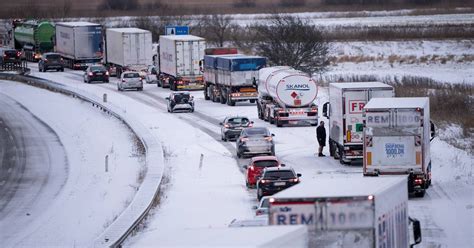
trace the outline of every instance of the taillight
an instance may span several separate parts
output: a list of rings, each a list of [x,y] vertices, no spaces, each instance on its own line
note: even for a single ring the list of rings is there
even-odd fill
[[[224,124],[225,129],[226,128],[229,128],[231,126],[228,124]]]
[[[21,52],[18,51],[17,53],[17,57],[20,57],[21,56]]]
[[[267,141],[272,141],[272,137],[270,136],[266,136],[265,139]]]
[[[260,179],[260,183],[264,184],[268,182],[268,180],[266,180],[262,179],[261,181]]]
[[[88,73],[89,76],[93,76],[93,73],[91,72]]]
[[[290,179],[290,182],[297,182],[300,180],[297,178],[293,178],[295,179]]]
[[[126,80],[124,79],[122,79],[122,82],[126,82]]]
[[[241,142],[245,142],[249,140],[248,138],[244,137],[243,136],[240,140]]]
[[[106,70],[105,75],[107,75],[108,77],[109,73],[108,70],[107,72]]]
[[[254,170],[254,166],[253,165],[248,168],[252,171]]]
[[[423,183],[423,179],[415,179],[414,182],[414,184],[419,185],[421,185]]]
[[[257,210],[256,213],[257,217],[258,215],[262,215],[263,213],[263,211],[261,210]]]
[[[247,125],[249,126],[247,127],[253,127],[253,124],[251,123]]]
[[[45,62],[49,61],[47,60],[49,59],[44,59]]]

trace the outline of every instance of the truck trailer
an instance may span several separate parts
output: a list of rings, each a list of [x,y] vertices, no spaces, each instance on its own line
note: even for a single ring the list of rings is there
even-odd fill
[[[318,109],[314,101],[316,99],[318,88],[315,80],[302,72],[286,66],[277,66],[264,68],[259,70],[257,109],[259,118],[281,127],[285,124],[294,124],[305,123],[316,127],[318,120]]]
[[[273,195],[270,199],[269,212],[269,225],[307,225],[309,234],[309,247],[369,248],[384,247],[409,247],[410,240],[409,229],[409,222],[413,223],[413,233],[414,245],[421,242],[421,232],[419,220],[409,218],[408,211],[407,177],[394,176],[385,179],[357,177],[345,178],[318,178],[314,180],[306,181]]]
[[[351,83],[330,83],[329,88],[329,102],[323,105],[323,115],[329,119],[329,147],[330,155],[339,160],[342,164],[349,163],[353,161],[357,161],[362,162],[363,154],[363,144],[362,140],[363,132],[363,109],[366,103],[373,97],[394,97],[394,90],[392,86],[378,82],[353,82]]]
[[[363,132],[364,148],[364,156],[363,175],[368,176],[397,175],[408,175],[408,189],[409,193],[423,197],[426,189],[431,185],[431,173],[430,142],[434,137],[435,132],[434,127],[430,121],[430,117],[429,98],[425,97],[413,98],[374,98],[370,100],[364,108],[364,117],[365,127]]]
[[[51,52],[54,50],[54,46],[55,28],[53,24],[48,21],[31,20],[27,21],[13,21],[13,25],[14,29],[13,31],[14,43],[15,49],[21,50],[26,60],[31,61],[38,61],[44,53]]]
[[[160,85],[169,85],[171,90],[197,90],[204,89],[203,73],[200,67],[201,62],[204,56],[204,51],[206,47],[206,43],[204,38],[191,35],[162,35],[159,39],[159,73],[158,80],[160,80]]]
[[[148,66],[153,64],[152,49],[152,36],[150,31],[137,28],[110,28],[106,30],[106,36],[105,61],[108,66],[116,67],[117,73],[117,77],[120,77],[122,71],[131,70],[141,72],[147,72]]]
[[[100,62],[103,58],[103,42],[102,25],[88,22],[60,22],[56,24],[56,52],[62,56],[65,62],[65,66],[74,69],[86,69],[89,65]]]
[[[234,106],[236,102],[243,101],[249,101],[253,103],[258,99],[258,93],[256,87],[256,81],[258,78],[258,70],[266,65],[266,58],[258,56],[250,56],[239,54],[225,55],[204,55],[204,74],[205,84],[204,95],[206,100],[218,101],[223,104],[226,103],[230,106]]]

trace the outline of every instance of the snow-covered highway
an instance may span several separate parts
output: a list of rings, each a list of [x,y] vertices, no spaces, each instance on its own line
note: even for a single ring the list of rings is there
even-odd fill
[[[14,247],[23,246],[27,247],[50,246],[64,247],[75,246],[91,246],[94,240],[127,206],[134,196],[140,184],[139,177],[143,167],[143,156],[135,145],[136,138],[124,124],[87,103],[67,96],[15,82],[0,81],[0,115],[2,119],[2,126],[7,126],[12,135],[18,156],[14,154],[4,154],[4,160],[19,160],[14,165],[18,170],[6,168],[6,172],[18,173],[10,179],[5,178],[1,186],[2,192],[0,200],[0,241],[2,247]],[[108,156],[108,167],[106,172],[104,156]],[[5,151],[11,150],[10,143],[5,143]],[[2,167],[10,165],[2,163]]]
[[[202,92],[193,92],[196,102],[196,113],[167,114],[164,98],[169,94],[170,90],[158,88],[154,85],[146,85],[143,92],[128,91],[124,92],[117,92],[114,78],[110,84],[83,84],[81,71],[75,71],[40,73],[36,71],[36,65],[31,64],[34,76],[46,78],[101,97],[105,92],[108,96],[108,102],[124,110],[148,128],[155,138],[161,141],[165,151],[165,177],[160,194],[160,204],[145,224],[146,228],[127,241],[126,245],[135,246],[157,246],[170,240],[182,238],[179,231],[187,228],[220,227],[227,226],[233,218],[242,219],[251,218],[253,214],[251,207],[257,204],[255,190],[246,190],[242,167],[248,160],[235,160],[234,142],[221,142],[219,122],[227,115],[247,115],[259,126],[267,126],[275,134],[276,146],[276,154],[289,166],[294,167],[296,171],[303,174],[302,180],[316,180],[323,177],[361,177],[361,166],[344,166],[330,158],[320,158],[313,156],[316,150],[315,127],[291,127],[277,128],[257,119],[256,106],[252,104],[239,104],[235,107],[204,101]],[[432,145],[433,173],[433,187],[428,190],[424,199],[410,199],[410,215],[422,221],[423,235],[423,244],[419,247],[469,247],[473,242],[473,184],[469,172],[472,168],[472,159],[470,155],[449,145],[445,142],[435,139]],[[324,103],[327,99],[327,89],[321,87],[317,104]],[[107,130],[114,130],[114,127],[96,122],[96,126],[104,125]],[[72,163],[79,158],[68,157]],[[8,87],[10,92],[17,87],[27,86]],[[81,228],[79,232],[88,232]],[[76,112],[76,107],[70,107]]]

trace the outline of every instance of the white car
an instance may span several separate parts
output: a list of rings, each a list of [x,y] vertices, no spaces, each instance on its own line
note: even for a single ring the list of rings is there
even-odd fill
[[[157,83],[157,72],[156,67],[151,65],[150,67],[149,65],[146,73],[145,78],[146,83],[150,84],[153,83]]]
[[[121,76],[120,80],[117,85],[118,91],[122,91],[126,89],[135,89],[139,91],[143,91],[143,83],[139,73],[138,72],[130,71],[126,71],[121,74]]]
[[[270,199],[270,196],[264,196],[260,201],[258,206],[256,206],[252,207],[256,210],[256,216],[267,215],[268,215]]]
[[[166,99],[168,101],[167,108],[168,112],[173,113],[176,111],[181,111],[194,112],[194,104],[193,97],[189,92],[183,91],[185,92],[171,92],[168,98],[167,96]]]

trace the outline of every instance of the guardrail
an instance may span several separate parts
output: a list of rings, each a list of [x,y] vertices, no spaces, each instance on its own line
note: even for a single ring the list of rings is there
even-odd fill
[[[92,105],[113,116],[120,120],[131,129],[140,140],[145,147],[147,171],[143,181],[134,198],[124,211],[107,228],[94,242],[91,246],[98,247],[119,247],[126,239],[138,226],[145,218],[152,207],[154,201],[157,196],[163,173],[163,151],[160,144],[141,123],[137,122],[123,110],[109,103],[103,103],[101,99],[86,92],[77,89],[73,89],[63,84],[44,79],[31,76],[9,73],[0,73],[0,79],[20,82],[68,95],[92,103]],[[28,74],[30,69],[26,69],[22,74]]]

